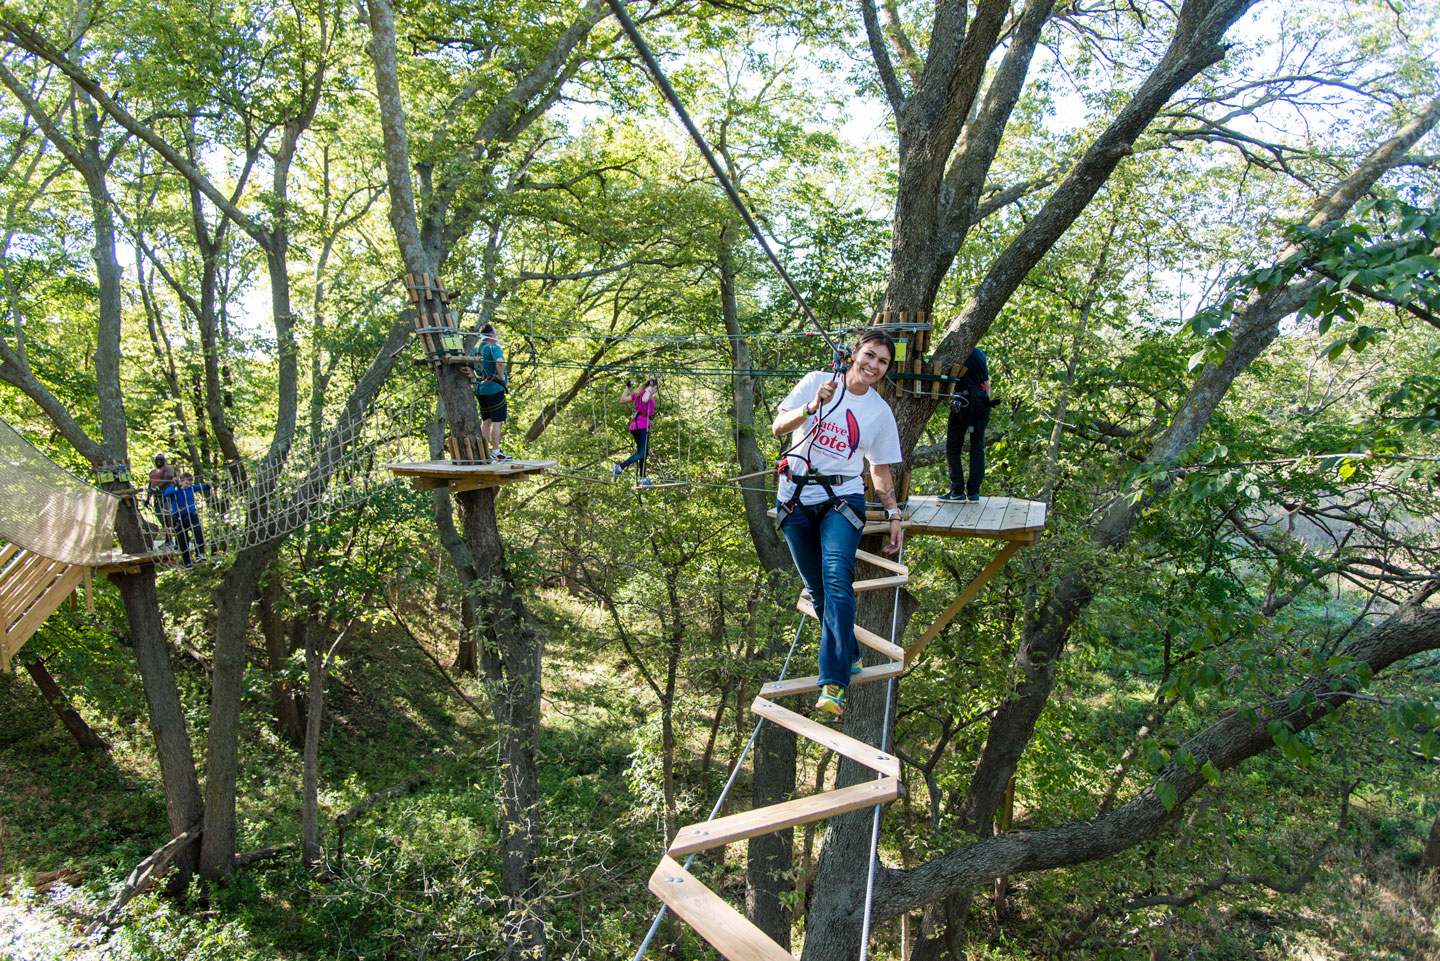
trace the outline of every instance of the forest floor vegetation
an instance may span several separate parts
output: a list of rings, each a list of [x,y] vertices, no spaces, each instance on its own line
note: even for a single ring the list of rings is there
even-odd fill
[[[0,679],[0,959],[253,959],[485,957],[501,916],[496,858],[498,786],[492,719],[466,707],[395,622],[381,617],[352,639],[330,685],[321,755],[321,824],[372,793],[419,774],[426,783],[359,818],[347,833],[342,860],[327,839],[333,877],[322,882],[304,873],[295,847],[247,868],[206,902],[171,903],[153,893],[134,900],[108,938],[84,933],[131,867],[163,841],[163,799],[144,721],[143,699],[122,647],[101,653],[109,674],[75,693],[74,703],[110,744],[109,752],[79,751],[22,673]],[[1408,961],[1440,957],[1440,885],[1418,863],[1430,798],[1440,786],[1433,766],[1383,752],[1354,760],[1395,767],[1356,789],[1348,822],[1307,887],[1279,895],[1256,885],[1230,886],[1171,913],[1122,910],[1125,899],[1180,891],[1214,877],[1225,858],[1204,822],[1224,810],[1230,831],[1264,835],[1232,870],[1288,880],[1336,827],[1323,765],[1301,770],[1280,756],[1263,756],[1189,814],[1175,833],[1096,868],[1014,877],[1002,919],[988,897],[977,898],[968,932],[970,961],[1014,961],[1037,957],[1120,958],[1136,927],[1162,926],[1171,957],[1218,961]],[[535,617],[549,632],[542,756],[546,880],[556,958],[615,958],[633,949],[656,908],[643,886],[660,848],[662,830],[648,767],[652,697],[619,652],[604,642],[598,609],[556,590],[535,603]],[[1121,655],[1097,646],[1073,664],[1066,695],[1047,712],[1046,733],[1059,755],[1123,743],[1154,696],[1154,684]],[[299,758],[268,723],[269,676],[257,670],[247,698],[241,815],[245,848],[287,844],[299,833]],[[699,765],[715,706],[684,721],[676,771],[681,823],[707,810],[751,721],[729,713],[706,772]],[[1097,772],[1080,765],[1046,771],[1044,752],[1022,778],[1016,826],[1035,827],[1074,816],[1094,803]],[[442,663],[452,654],[453,624],[424,599],[410,597],[401,615]],[[696,867],[721,890],[743,887],[743,849],[736,846]],[[177,657],[191,712],[204,712],[202,662]],[[1323,733],[1341,751],[1364,728],[1341,721]],[[899,861],[898,843],[922,849],[943,838],[890,837],[886,858]],[[877,933],[875,958],[896,959],[894,925]],[[472,701],[489,711],[483,680],[456,678]],[[811,757],[800,783],[834,775]],[[66,882],[36,886],[37,877],[70,868]],[[687,940],[681,956],[702,958],[703,948]]]

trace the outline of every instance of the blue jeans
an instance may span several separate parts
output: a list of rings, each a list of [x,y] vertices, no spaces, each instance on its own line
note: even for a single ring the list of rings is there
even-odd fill
[[[812,598],[822,626],[818,675],[821,684],[834,684],[846,689],[849,683],[851,663],[860,657],[854,633],[855,601],[854,592],[855,556],[862,534],[827,502],[816,505],[801,505],[783,520],[781,529],[801,577]],[[854,494],[842,498],[864,516],[864,495]]]

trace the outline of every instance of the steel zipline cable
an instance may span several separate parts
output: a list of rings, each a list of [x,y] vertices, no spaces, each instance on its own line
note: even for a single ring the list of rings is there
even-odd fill
[[[647,43],[626,11],[622,0],[608,0],[609,5],[626,34],[646,65],[654,81],[667,101],[674,110],[732,203],[739,213],[774,269],[783,281],[808,320],[825,339],[835,354],[840,355],[842,351],[818,320],[774,252],[768,240],[736,189],[730,181],[710,147],[693,122]]]

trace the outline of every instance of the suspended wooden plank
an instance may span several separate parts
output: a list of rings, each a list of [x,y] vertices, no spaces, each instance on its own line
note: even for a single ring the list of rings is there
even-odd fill
[[[828,726],[792,711],[762,697],[757,696],[750,709],[759,716],[820,744],[870,769],[885,775],[898,778],[900,774],[899,760],[895,756]]]
[[[804,797],[681,828],[669,849],[670,856],[679,857],[841,814],[893,801],[898,797],[900,782],[898,778],[886,777],[821,794]]]
[[[908,583],[908,575],[899,575],[872,579],[856,580],[853,584],[853,590],[857,593],[885,589],[902,586]]]
[[[767,698],[780,697],[817,691],[821,687],[818,676],[809,676],[769,682],[762,686],[759,694]],[[893,660],[888,663],[864,668],[858,673],[851,675],[849,684],[854,685],[896,677],[903,673],[904,665],[902,661]]]
[[[780,947],[751,922],[697,880],[668,855],[663,857],[649,881],[649,889],[729,961],[794,961],[793,956]]]
[[[906,566],[888,558],[862,550],[857,550],[855,554],[856,559],[896,573],[902,573],[908,576],[909,570]]]
[[[904,650],[898,645],[892,643],[875,633],[857,624],[854,628],[856,638],[858,642],[894,660],[904,660]],[[818,620],[813,603],[809,600],[807,595],[802,595],[801,599],[797,601],[797,610],[809,617]]]

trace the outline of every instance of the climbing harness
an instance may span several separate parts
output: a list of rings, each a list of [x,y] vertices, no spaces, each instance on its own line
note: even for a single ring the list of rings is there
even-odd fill
[[[827,497],[826,505],[843,517],[858,531],[865,527],[865,518],[848,502],[835,493],[834,488],[859,478],[859,474],[854,476],[820,474],[812,470],[798,475],[789,470],[787,458],[782,458],[776,472],[787,477],[795,484],[794,494],[785,503],[776,505],[776,528],[780,527],[786,517],[803,506],[800,499],[804,488],[810,485],[817,485],[822,488]]]

